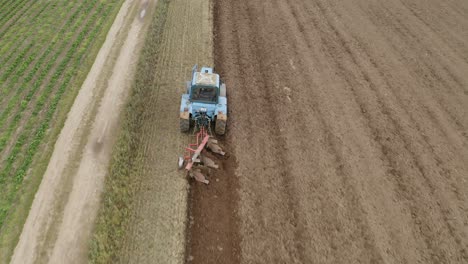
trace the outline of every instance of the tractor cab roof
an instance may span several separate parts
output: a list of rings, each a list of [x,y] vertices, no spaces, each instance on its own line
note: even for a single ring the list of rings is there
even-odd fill
[[[212,68],[204,67],[203,67],[200,72],[194,72],[193,80],[192,81],[192,85],[201,86],[214,86],[219,87],[219,75],[214,73],[213,74]]]

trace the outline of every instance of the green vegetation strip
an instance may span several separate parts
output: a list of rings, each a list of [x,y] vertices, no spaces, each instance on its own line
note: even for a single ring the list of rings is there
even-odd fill
[[[141,115],[146,103],[145,99],[149,93],[155,78],[154,67],[159,59],[168,8],[170,0],[158,0],[157,9],[148,33],[139,61],[134,84],[125,109],[122,128],[119,134],[119,138],[114,150],[109,174],[106,178],[104,194],[91,246],[89,258],[91,263],[113,263],[118,262],[118,254],[125,239],[134,191],[135,179],[130,176],[140,142]]]
[[[1,1],[0,6],[0,10],[4,10],[4,8],[5,4],[10,3],[11,3],[11,1],[5,0],[3,1]]]
[[[67,44],[66,38],[63,37],[67,34],[73,34],[78,29],[80,25],[77,20],[78,14],[82,17],[88,15],[90,10],[93,8],[94,4],[90,6],[84,12],[80,9],[84,7],[80,3],[79,9],[70,16],[58,33],[55,31],[46,32],[47,38],[39,39],[38,37],[31,39],[30,44],[19,55],[14,61],[11,66],[9,66],[0,79],[0,86],[3,87],[2,92],[4,98],[0,99],[0,104],[4,104],[4,102],[7,98],[6,96],[13,90],[15,82],[23,76],[23,71],[32,66],[29,64],[36,59],[37,54],[36,50],[40,50],[42,45],[36,43],[47,43],[46,46],[45,52],[50,49],[54,48],[59,44],[56,42]],[[49,12],[49,17],[53,17],[52,13],[64,11],[61,9],[52,9]],[[39,66],[37,61],[33,66],[33,69]],[[34,35],[33,31],[29,31],[27,35]],[[27,53],[32,49],[33,50],[32,54]],[[62,52],[64,50],[60,50],[61,46],[58,51]],[[25,53],[30,55],[25,57]],[[63,6],[64,10],[67,6]],[[49,36],[51,32],[53,35]],[[83,14],[78,13],[83,12]]]
[[[32,9],[34,9],[33,6],[38,2],[34,1],[30,6],[28,6],[26,10],[23,10],[23,12],[17,16],[13,18],[9,18],[11,19],[7,21],[8,25],[1,31],[0,32],[0,40],[3,36],[9,29],[11,27],[15,24]]]
[[[57,105],[61,97],[80,64],[81,59],[97,34],[106,18],[112,9],[108,7],[102,15],[101,12],[105,5],[101,2],[96,13],[89,19],[84,31],[82,31],[73,44],[66,57],[59,66],[42,94],[39,98],[32,114],[32,118],[30,118],[23,132],[19,137],[11,152],[3,169],[0,173],[0,184],[8,180],[9,184],[7,184],[6,192],[2,192],[0,203],[0,226],[2,225],[16,195],[18,188],[21,184],[44,136],[49,126]],[[52,95],[52,101],[48,107],[46,113],[35,132],[32,135],[30,139],[30,131],[38,122],[40,112],[43,111],[46,101]],[[13,165],[20,153],[23,153],[23,160],[18,169],[12,171]],[[52,89],[59,80],[64,80],[56,93],[52,93]],[[79,50],[79,55],[75,57],[73,67],[67,67],[68,63],[74,58],[73,54]],[[26,151],[21,151],[23,146],[27,141],[29,144]],[[93,29],[89,35],[87,34],[90,29]],[[9,175],[13,176],[12,180],[9,176]]]
[[[0,86],[4,86],[3,84],[7,79],[13,71],[19,67],[22,62],[24,62],[26,54],[30,51],[34,44],[30,43],[26,48],[22,50],[18,57],[16,58],[14,62],[6,67],[6,71],[0,76]],[[2,89],[2,95],[5,96],[9,90],[7,86]]]
[[[96,1],[93,1],[92,5],[88,6],[84,12],[80,6],[70,18],[60,32],[51,41],[49,46],[38,61],[32,70],[25,78],[19,88],[15,90],[16,92],[15,96],[10,99],[6,108],[0,115],[0,131],[4,124],[6,118],[10,116],[10,113],[13,107],[18,107],[18,103],[19,103],[19,108],[10,123],[8,127],[0,136],[0,152],[3,150],[6,144],[10,139],[12,134],[16,129],[19,122],[22,118],[23,113],[34,97],[35,93],[43,84],[47,75],[58,60],[60,55],[64,51],[66,47],[70,45],[68,42],[62,42],[62,45],[57,48],[55,52],[44,68],[43,63],[56,46],[58,41],[63,41],[63,35],[67,29],[71,26],[72,30],[71,32],[75,32],[81,25],[80,21],[85,18],[82,17],[77,20],[77,16],[81,14],[85,16],[90,13]],[[29,91],[24,98],[21,96],[23,91],[26,87],[30,87]],[[70,57],[71,55],[70,50],[66,53],[65,58]],[[29,84],[33,77],[37,78],[32,85]],[[41,69],[39,76],[35,76],[36,72]],[[20,99],[22,99],[20,103],[19,102]]]
[[[3,26],[7,21],[8,23],[9,19],[17,13],[17,10],[20,10],[25,4],[31,2],[26,0],[22,0],[20,1],[12,1],[17,5],[13,5],[11,9],[10,9],[4,14],[0,14],[0,26]]]
[[[57,90],[47,96],[53,98],[52,102],[44,104],[48,107],[44,109],[45,113],[41,112],[41,116],[46,115],[46,119],[40,121],[38,120],[34,123],[40,123],[34,133],[30,133],[31,142],[27,143],[27,149],[21,152],[21,156],[25,155],[30,157],[25,159],[18,166],[23,170],[18,170],[12,175],[11,179],[19,179],[23,177],[21,184],[17,185],[16,196],[14,199],[14,206],[9,211],[2,226],[0,226],[0,263],[8,263],[10,259],[21,232],[22,227],[26,219],[28,212],[47,166],[53,150],[53,146],[67,117],[67,114],[89,70],[93,64],[94,60],[119,9],[124,0],[117,0],[101,1],[98,2],[105,2],[104,13],[93,18],[95,26],[90,34],[84,37],[84,41],[77,49],[78,55],[73,57],[78,59],[73,65],[71,72],[65,72],[60,78],[62,82]],[[31,131],[34,127],[29,123],[27,129]],[[36,155],[39,151],[42,155]],[[28,173],[22,175],[23,171]]]
[[[33,44],[32,50],[39,51],[43,49],[45,45],[47,45],[58,30],[54,25],[61,25],[65,22],[64,16],[72,11],[77,4],[70,1],[62,1],[58,2],[52,1],[48,1],[27,10],[30,12],[26,16],[10,26],[9,30],[0,33],[0,56],[2,63],[1,65],[11,65],[10,59],[17,60],[18,56],[24,49],[28,45]],[[0,75],[3,75],[5,68],[0,68]],[[3,87],[5,87],[6,83],[3,83]],[[28,52],[26,56],[30,56]]]
[[[49,11],[44,13],[46,15],[55,9],[50,8],[51,2],[49,1],[44,4],[37,6],[34,8],[30,9],[31,13],[24,17],[16,23],[11,25],[8,29],[0,33],[0,37],[2,45],[0,48],[0,65],[3,65],[10,60],[13,56],[17,54],[17,50],[32,40],[37,38],[39,34],[30,34],[32,30],[37,33],[37,28],[38,24],[37,21],[41,21],[42,25],[44,23],[43,19],[44,11]],[[34,13],[37,9],[38,13]],[[45,23],[51,23],[47,21]]]

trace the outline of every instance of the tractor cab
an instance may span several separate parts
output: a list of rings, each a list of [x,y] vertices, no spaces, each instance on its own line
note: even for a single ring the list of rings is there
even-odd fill
[[[190,87],[190,99],[192,102],[196,102],[212,104],[218,104],[219,88],[219,75],[213,73],[212,69],[207,67],[203,67],[200,72],[197,72],[195,66],[192,72],[192,81]]]
[[[180,119],[181,131],[186,132],[191,128],[192,121],[199,120],[203,117],[208,119],[210,124],[215,124],[215,132],[220,135],[224,134],[227,117],[227,107],[226,88],[225,84],[221,84],[219,74],[213,73],[213,69],[208,67],[202,67],[199,72],[196,64],[192,70],[192,80],[187,82],[186,93],[182,95],[180,110]]]
[[[191,97],[191,101],[194,102],[212,103],[213,104],[217,103],[217,88],[215,87],[195,86],[197,87],[192,87]]]

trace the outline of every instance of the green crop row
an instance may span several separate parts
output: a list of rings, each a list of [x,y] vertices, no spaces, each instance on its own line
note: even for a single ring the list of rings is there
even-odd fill
[[[27,34],[31,29],[31,28],[37,26],[36,21],[41,18],[41,16],[48,7],[51,2],[47,2],[47,3],[39,7],[39,11],[30,15],[30,17],[26,17],[16,23],[11,25],[4,31],[0,33],[0,38],[2,44],[0,48],[0,65],[5,65],[16,53],[25,43],[31,41],[32,37],[37,37],[37,35],[31,35]],[[29,26],[24,26],[21,24],[29,22]],[[31,10],[35,12],[35,9]]]
[[[0,32],[0,38],[2,38],[5,33],[15,24],[19,21],[20,21],[22,17],[26,15],[31,9],[34,9],[34,5],[38,2],[34,1],[31,5],[27,7],[28,8],[24,10],[23,9],[21,14],[14,18],[12,17],[7,21],[5,21],[9,24]]]
[[[55,63],[55,62],[68,44],[67,42],[62,42],[62,44],[55,53],[52,58],[50,58],[46,66],[44,68],[43,63],[53,49],[51,47],[57,43],[57,39],[53,39],[47,49],[29,74],[27,75],[19,89],[16,89],[16,95],[8,101],[8,105],[7,106],[0,116],[0,128],[3,127],[5,119],[8,117],[13,107],[19,107],[19,109],[12,119],[10,124],[6,130],[0,135],[0,152],[3,150],[6,144],[10,139],[11,135],[16,129],[17,124],[21,120],[22,114],[38,89],[40,88],[48,73]],[[82,10],[80,7],[66,24],[65,23],[64,29],[68,29],[71,24],[75,22],[77,14],[83,14]],[[28,94],[23,99],[20,94],[33,78],[34,77],[36,78],[35,82],[31,85]],[[74,32],[80,25],[80,19],[75,24],[72,30]],[[41,70],[38,77],[35,74],[40,68]],[[21,102],[18,105],[18,101],[22,98]],[[63,31],[58,34],[62,35]]]
[[[4,10],[4,7],[8,2],[10,5],[11,1],[10,1],[5,0],[1,2],[0,5],[0,10]]]
[[[20,64],[23,60],[24,62],[24,58],[28,51],[32,48],[34,44],[32,43],[30,43],[19,55],[12,64],[8,65],[5,72],[4,72],[0,78],[0,85],[1,87],[4,82],[10,75]],[[3,89],[2,91],[3,97],[6,93],[5,92],[5,89]]]
[[[24,94],[30,94],[29,99],[37,101],[42,95],[43,101],[42,108],[36,111],[33,101],[31,101],[22,119],[18,137],[14,139],[14,145],[20,140],[20,147],[11,167],[11,172],[7,172],[4,184],[0,184],[0,209],[1,218],[0,233],[0,263],[9,263],[12,254],[36,192],[47,166],[48,161],[52,154],[54,144],[66,119],[67,114],[87,73],[90,69],[109,28],[123,0],[94,0],[92,1],[105,3],[101,13],[90,16],[89,20],[94,21],[92,31],[83,37],[81,43],[74,48],[75,52],[66,68],[58,79],[55,86],[46,95],[44,91],[47,87],[43,84],[34,94],[30,93],[31,84],[21,88]],[[25,40],[35,34],[41,35],[41,39],[35,39],[36,43],[44,48],[40,53],[45,52],[45,45],[54,40],[58,43],[69,42],[69,48],[77,37],[79,33],[68,32],[57,38],[50,37],[46,39],[48,31],[53,30],[56,22],[47,20],[51,13],[64,14],[68,17],[82,1],[59,1],[39,0],[42,6],[49,2],[70,3],[71,7],[64,11],[54,11],[47,9],[38,21],[39,27],[35,27],[32,21],[32,17],[26,21],[21,20],[10,31],[18,32],[23,37],[21,46],[25,46]],[[8,39],[4,38],[0,39],[0,45],[3,49],[3,43],[11,41],[15,36],[7,32]],[[7,161],[5,155],[12,157],[11,153],[4,153],[0,157],[2,170]],[[50,60],[58,45],[56,44],[49,52],[45,65]],[[35,76],[29,81],[36,82],[42,67],[38,68]],[[18,99],[18,105],[24,105],[23,99],[28,97]],[[66,56],[66,50],[58,57],[62,59]],[[47,82],[54,76],[51,72],[47,77]],[[27,77],[19,79],[19,83],[23,84]],[[76,23],[84,25],[85,21],[80,20]],[[0,103],[0,110],[5,106]],[[32,71],[37,65],[30,67]],[[27,181],[22,179],[27,175]],[[54,73],[57,68],[53,66]],[[38,12],[35,10],[29,14]],[[23,28],[29,28],[25,32]],[[25,74],[29,74],[29,68]],[[56,62],[56,65],[62,62]]]
[[[39,40],[38,36],[34,37],[36,38],[29,39],[29,43],[27,47],[22,49],[22,50],[11,64],[5,70],[0,78],[0,87],[3,87],[2,92],[3,97],[0,100],[1,105],[7,99],[6,95],[13,89],[12,81],[10,78],[10,83],[6,82],[10,77],[13,73],[13,79],[22,77],[22,74],[18,74],[18,72],[14,73],[20,69],[25,68],[25,69],[32,65],[25,60],[26,53],[27,55],[27,59],[31,62],[35,60],[36,56],[36,50],[40,50],[37,43],[40,42],[40,43],[45,42]],[[32,55],[29,54],[30,50],[34,50]],[[50,39],[46,41],[50,43]],[[33,35],[32,33],[28,35]]]
[[[105,4],[101,4],[89,20],[85,28],[76,39],[72,45],[70,54],[67,54],[66,58],[58,68],[51,81],[42,94],[37,103],[32,115],[37,118],[31,118],[26,126],[27,130],[32,130],[37,121],[41,112],[46,105],[46,99],[50,98],[50,94],[54,94],[48,106],[43,119],[33,133],[28,146],[24,154],[23,160],[17,170],[11,174],[8,170],[3,170],[0,175],[0,180],[8,175],[13,176],[12,186],[8,188],[9,192],[6,196],[6,200],[1,203],[3,205],[0,209],[0,227],[4,220],[18,189],[22,182],[44,137],[52,119],[56,111],[57,106],[62,96],[65,92],[77,70],[79,69],[81,60],[87,53],[87,51],[100,31],[107,17],[111,12],[113,8],[104,8]],[[6,161],[10,161],[10,157],[14,160],[19,151],[25,143],[30,133],[25,130],[19,138],[19,142],[15,145],[13,153]],[[54,93],[52,89],[59,80],[63,80],[61,84]],[[67,67],[69,61],[73,62],[73,67]],[[77,51],[79,53],[75,56],[71,55]],[[11,169],[12,165],[6,166]]]
[[[0,9],[0,17],[2,17],[2,19],[10,14],[21,2],[22,1],[4,1],[4,3],[2,7],[2,9]],[[1,27],[4,24],[0,24]]]
[[[87,14],[95,6],[96,0],[90,4],[92,5],[86,7],[84,12],[81,4],[69,18],[60,31],[52,40],[45,51],[25,78],[19,88],[15,90],[16,94],[8,100],[8,105],[0,115],[0,131],[4,124],[6,118],[9,117],[11,112],[14,107],[19,107],[19,111],[15,115],[7,130],[3,132],[0,138],[0,152],[2,151],[7,141],[10,137],[12,132],[14,131],[17,123],[21,118],[21,114],[26,108],[36,92],[42,84],[48,73],[55,63],[59,56],[70,43],[62,42],[62,44],[55,52],[49,60],[45,67],[43,64],[53,50],[57,43],[58,37],[64,35],[65,31],[71,28],[71,32],[75,32],[80,27],[80,23],[76,23],[77,16]],[[30,87],[29,91],[25,97],[22,93],[26,87]],[[31,85],[28,83],[35,77],[36,81]],[[35,76],[39,69],[41,69],[39,76]],[[8,85],[13,86],[13,82]],[[20,104],[17,103],[21,100]],[[63,38],[59,40],[63,41]]]
[[[0,14],[0,27],[4,25],[9,19],[17,13],[17,10],[20,10],[25,4],[31,2],[26,0],[25,0],[22,0],[18,1],[11,1],[14,3],[10,9],[9,8],[5,14]]]
[[[41,110],[45,100],[50,95],[50,91],[58,80],[73,55],[75,46],[79,44],[81,40],[78,37],[67,52],[63,60],[58,66],[44,90],[41,96],[38,97],[36,104],[34,108],[33,116]],[[7,164],[3,167],[5,168],[0,174],[0,185],[5,180],[4,177],[11,169],[18,153],[20,153],[21,147],[23,144],[23,138],[20,136],[17,140],[7,160]],[[39,78],[34,82],[32,91],[36,91],[41,86],[49,71],[55,63],[61,53],[68,43],[63,43],[58,52],[50,59],[48,64],[40,74]],[[15,127],[14,126],[10,126],[6,133],[0,139],[0,149],[4,147],[3,141],[8,141],[11,134]],[[21,113],[17,113],[13,119],[13,123],[17,123],[21,118]],[[30,92],[25,99],[30,101],[33,97],[34,93]],[[80,22],[79,20],[75,21],[76,29],[81,26]],[[88,20],[88,24],[92,24],[94,16]],[[55,42],[59,40],[58,38],[51,40]],[[23,132],[24,138],[28,136]],[[82,35],[84,31],[79,33]],[[80,15],[80,12],[76,13]]]

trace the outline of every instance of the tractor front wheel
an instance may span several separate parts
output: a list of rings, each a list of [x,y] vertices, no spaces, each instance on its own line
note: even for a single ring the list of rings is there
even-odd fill
[[[226,120],[218,120],[218,118],[215,122],[215,133],[219,135],[223,135],[225,134],[226,126]]]
[[[184,132],[188,132],[190,128],[190,119],[186,119],[180,118],[180,131],[186,133]]]

